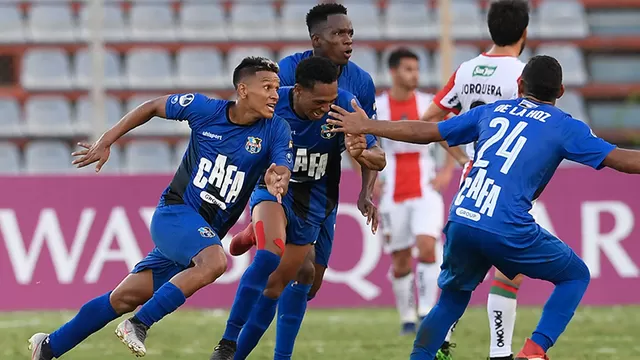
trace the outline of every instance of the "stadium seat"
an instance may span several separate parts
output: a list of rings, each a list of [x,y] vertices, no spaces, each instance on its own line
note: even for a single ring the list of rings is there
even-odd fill
[[[172,41],[176,39],[175,24],[173,11],[168,1],[163,2],[161,1],[154,3],[142,3],[134,2],[129,14],[130,34],[130,40],[139,41]]]
[[[352,0],[342,2],[343,5],[347,7],[349,16],[358,39],[379,39],[382,35],[382,24],[379,12],[379,9],[375,1],[369,0]]]
[[[26,172],[32,174],[45,174],[68,173],[72,172],[74,168],[71,163],[72,159],[71,154],[71,150],[67,144],[61,141],[37,140],[27,143],[24,151],[25,165]]]
[[[279,22],[278,30],[281,38],[287,40],[309,40],[309,34],[305,19],[308,12],[317,2],[313,1],[289,0],[283,4],[281,11],[282,15]]]
[[[586,111],[584,100],[581,95],[577,92],[568,90],[564,94],[557,102],[557,105],[560,109],[569,114],[574,118],[582,121],[589,124],[589,120]]]
[[[561,1],[553,0],[545,0],[539,5],[538,10],[539,36],[546,39],[553,38],[583,38],[588,36],[589,32],[589,26],[587,20],[587,15],[584,7],[578,0],[565,0]]]
[[[411,45],[406,47],[413,51],[419,58],[420,73],[419,82],[419,86],[426,87],[436,84],[435,77],[433,76],[432,61],[431,56],[425,48],[419,46]],[[391,53],[392,52],[403,45],[397,45],[395,46],[390,46],[383,51],[381,61],[381,67],[383,76],[378,80],[382,86],[391,86],[391,78],[388,67],[388,60]]]
[[[237,3],[232,6],[230,16],[230,37],[235,40],[270,40],[278,38],[276,11],[272,3],[268,2],[256,2],[254,3]]]
[[[282,48],[279,52],[277,56],[277,60],[279,61],[288,56],[297,53],[301,53],[306,51],[311,50],[311,46],[298,46],[292,45],[294,46],[286,46]]]
[[[640,122],[637,121],[640,117],[640,105],[629,103],[612,102],[598,102],[590,104],[588,109],[590,118],[590,122],[593,128],[619,129],[640,129]]]
[[[638,71],[638,66],[640,58],[637,54],[596,54],[589,55],[588,61],[589,69],[593,82],[612,83],[636,83],[640,82],[640,71]]]
[[[105,41],[122,41],[125,37],[129,36],[129,32],[125,24],[124,16],[120,4],[114,3],[104,3],[102,7],[103,26],[102,31]],[[84,41],[88,41],[91,35],[92,21],[90,10],[90,5],[82,6],[80,13],[80,38]]]
[[[375,49],[367,46],[355,46],[353,49],[352,58],[351,56],[350,61],[356,64],[369,73],[373,77],[374,83],[379,76],[379,64],[378,57],[377,53]]]
[[[8,142],[0,142],[0,175],[16,175],[20,173],[21,169],[20,152],[18,148],[15,144]]]
[[[201,1],[193,1],[189,2],[183,2],[179,16],[178,25],[179,39],[187,41],[223,41],[228,39],[228,26],[225,17],[225,12],[222,5],[213,1],[208,1],[205,3]]]
[[[450,8],[451,24],[451,36],[457,39],[478,39],[488,37],[488,31],[486,23],[477,1],[465,0],[452,1]],[[441,20],[438,12],[438,27]]]
[[[74,132],[71,107],[65,97],[52,95],[50,96],[34,96],[29,98],[25,104],[25,118],[26,132],[31,135],[52,137],[63,136],[71,136]]]
[[[22,17],[22,15],[17,7],[8,5],[4,6],[0,5],[0,43],[25,42],[25,29]]]
[[[91,54],[87,48],[79,50],[75,55],[74,68],[74,86],[78,88],[87,89],[90,87],[93,81],[92,78],[92,61]],[[104,53],[104,76],[103,80],[106,87],[114,89],[121,88],[123,87],[123,83],[122,68],[119,54],[114,51],[109,49],[105,49]]]
[[[136,89],[147,89],[170,88],[173,86],[172,75],[172,68],[170,56],[167,51],[160,49],[133,49],[128,52],[126,56],[126,80],[129,87]]]
[[[76,40],[76,33],[75,22],[72,15],[71,8],[66,4],[44,4],[35,2],[28,12],[28,25],[29,37],[32,41],[39,42],[72,42]]]
[[[542,44],[537,49],[537,54],[547,55],[556,58],[561,65],[563,70],[563,84],[571,86],[580,86],[586,84],[588,79],[587,76],[586,67],[583,55],[580,49],[572,45],[548,45]]]
[[[94,131],[96,131],[97,124],[95,124],[96,119],[93,113],[94,109],[90,98],[85,96],[79,99],[76,104],[75,118],[76,118],[75,128],[77,133],[89,135]],[[116,124],[124,114],[120,101],[114,97],[108,96],[106,99],[104,106],[106,123],[105,128],[100,130],[105,130]]]
[[[158,117],[154,117],[147,123],[137,128],[131,132],[131,135],[181,135],[190,133],[190,129],[186,121],[179,121],[164,119]],[[141,104],[150,99],[152,99],[161,95],[137,95],[128,99],[126,106],[126,111],[128,112],[134,109]]]
[[[225,84],[229,84],[225,87],[232,87],[232,73],[234,69],[245,57],[252,56],[257,56],[264,57],[274,60],[273,54],[269,48],[264,47],[260,46],[252,47],[248,47],[238,46],[230,49],[227,55],[227,64],[226,73]]]
[[[227,80],[226,74],[223,73],[223,61],[221,53],[215,48],[208,47],[206,48],[184,48],[178,52],[176,59],[177,64],[176,85],[183,88],[195,88],[199,89],[210,88],[219,88],[224,87]]]
[[[53,89],[69,89],[71,85],[70,65],[68,57],[66,53],[59,49],[32,49],[26,51],[22,59],[23,63],[21,77],[21,82],[24,87],[28,89],[38,90]]]
[[[437,23],[432,20],[434,16],[426,2],[415,3],[409,2],[390,2],[387,7],[384,25],[384,35],[387,39],[396,40],[431,39],[436,37],[438,33]]]
[[[14,98],[0,98],[0,119],[0,137],[20,137],[23,133],[23,127],[21,121],[21,113],[19,105]]]
[[[167,173],[175,171],[171,159],[171,151],[168,144],[163,141],[137,140],[129,143],[126,147],[124,153],[125,165],[124,170],[130,174],[153,173]]]
[[[451,67],[451,74],[464,62],[480,55],[481,51],[474,46],[464,45],[459,45],[455,47]],[[438,84],[443,85],[441,79],[442,66],[441,59],[441,55],[439,51],[434,52],[434,74],[435,80]]]

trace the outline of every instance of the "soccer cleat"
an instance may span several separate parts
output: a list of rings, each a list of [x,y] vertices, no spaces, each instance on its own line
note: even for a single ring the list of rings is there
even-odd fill
[[[120,340],[127,346],[136,357],[142,357],[146,355],[146,348],[144,342],[147,336],[147,328],[144,324],[133,322],[129,318],[118,325],[115,331],[115,333]]]
[[[53,354],[49,345],[49,335],[44,333],[36,333],[28,340],[29,344],[28,348],[31,352],[31,360],[51,360],[54,358]]]
[[[526,339],[525,343],[521,351],[516,355],[515,360],[549,360],[549,359],[544,350],[537,344],[530,339]]]
[[[452,354],[451,353],[451,349],[456,347],[455,343],[444,342],[436,354],[436,356],[434,360],[452,360],[453,358]]]
[[[410,335],[415,334],[417,330],[416,325],[415,323],[411,322],[406,322],[408,323],[403,323],[402,326],[400,334],[403,335]]]
[[[219,343],[215,348],[209,360],[233,360],[236,350],[236,342],[229,340],[221,339]]]
[[[256,240],[252,224],[249,224],[244,230],[234,236],[231,241],[229,251],[232,256],[238,256],[243,254],[250,250],[256,243]]]

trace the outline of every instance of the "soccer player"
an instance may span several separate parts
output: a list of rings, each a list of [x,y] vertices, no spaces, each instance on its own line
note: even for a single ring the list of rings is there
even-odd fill
[[[445,337],[448,329],[464,312],[474,290],[493,265],[510,279],[519,274],[553,283],[555,288],[544,307],[539,324],[516,356],[516,360],[548,360],[547,352],[555,343],[570,321],[589,284],[590,274],[586,264],[563,242],[537,224],[530,213],[532,201],[548,183],[562,160],[567,159],[598,169],[609,167],[625,173],[640,174],[640,151],[620,149],[595,136],[587,124],[554,107],[564,91],[561,66],[553,57],[536,55],[527,64],[518,83],[520,98],[500,101],[475,108],[464,114],[437,124],[411,121],[387,122],[368,120],[362,108],[353,113],[334,107],[330,115],[338,120],[328,122],[343,128],[334,128],[333,132],[366,133],[401,141],[424,144],[445,140],[451,146],[475,142],[477,152],[474,164],[454,199],[445,230],[447,239],[439,282],[442,292],[437,304],[421,324],[411,356],[411,360],[432,360]]]
[[[477,106],[517,97],[517,80],[520,76],[525,64],[518,59],[525,47],[529,17],[529,8],[526,0],[499,0],[491,3],[487,17],[489,31],[494,44],[489,51],[461,64],[451,77],[443,89],[439,91],[421,120],[437,122],[443,120],[450,113],[464,113]],[[523,276],[510,279],[497,270],[493,279],[487,303],[491,341],[489,355],[491,360],[512,360],[512,341],[516,315],[516,296]],[[469,160],[474,158],[474,144],[467,144],[467,155],[459,147],[450,149],[450,153],[464,166],[463,179],[474,162]],[[450,355],[448,348],[451,339],[452,327],[443,346],[443,352]],[[499,315],[500,321],[495,320]]]
[[[341,154],[347,147],[350,154],[364,167],[379,170],[385,166],[385,156],[373,136],[346,136],[329,133],[326,122],[329,106],[333,103],[349,107],[353,95],[337,87],[338,69],[331,61],[321,57],[303,59],[297,66],[295,87],[281,87],[276,113],[288,121],[293,134],[294,163],[291,184],[280,206],[261,184],[256,187],[250,202],[258,249],[254,260],[241,279],[223,338],[214,350],[211,360],[245,359],[257,344],[273,319],[279,301],[275,359],[290,359],[293,351],[295,339],[302,322],[315,273],[313,261],[305,261],[310,251],[314,252],[315,262],[326,267],[331,251],[337,211],[341,165]],[[231,249],[232,254],[244,253],[251,247],[251,243],[244,247],[236,242]],[[377,222],[374,213],[372,221],[374,230]],[[284,252],[281,262],[278,256]]]
[[[443,169],[437,173],[431,146],[416,145],[382,139],[381,145],[387,155],[387,165],[380,175],[384,178],[380,205],[381,225],[387,240],[387,247],[391,252],[392,266],[390,275],[397,308],[402,325],[401,334],[415,333],[417,320],[427,315],[436,302],[438,293],[437,280],[440,268],[436,260],[436,245],[444,225],[444,202],[439,191],[443,191],[450,181],[455,164],[452,156],[447,156],[447,163]],[[418,119],[432,101],[433,95],[417,91],[419,75],[419,57],[408,48],[400,48],[391,52],[388,61],[392,82],[390,90],[383,93],[376,99],[378,118],[392,121],[412,119]],[[418,249],[417,280],[414,276],[412,261],[412,250],[415,245]],[[414,295],[414,282],[417,282],[418,294],[418,305],[416,310]]]
[[[86,303],[74,318],[51,334],[37,333],[29,340],[33,360],[47,360],[58,358],[113,320],[142,306],[133,317],[117,325],[116,334],[136,356],[145,356],[146,350],[144,342],[150,327],[183,304],[185,300],[201,288],[215,281],[226,270],[226,257],[220,241],[234,224],[243,211],[257,181],[263,174],[268,192],[279,199],[286,193],[292,164],[291,131],[286,121],[274,114],[278,96],[279,81],[277,64],[265,58],[247,57],[237,66],[233,74],[233,82],[237,92],[237,102],[212,99],[200,94],[177,94],[160,97],[146,102],[127,114],[93,145],[80,143],[85,149],[73,153],[77,158],[72,162],[80,168],[97,162],[96,171],[100,170],[109,157],[110,146],[125,134],[156,116],[188,122],[192,130],[190,142],[182,161],[171,183],[162,194],[150,225],[150,231],[155,247],[115,289]]]

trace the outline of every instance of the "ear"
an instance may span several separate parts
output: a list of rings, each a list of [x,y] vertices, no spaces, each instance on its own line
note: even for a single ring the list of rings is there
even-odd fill
[[[237,93],[238,99],[245,99],[247,96],[248,92],[247,85],[243,83],[239,83],[237,89]]]
[[[565,88],[563,84],[561,84],[560,89],[558,93],[557,99],[559,99],[563,96],[565,92]]]
[[[523,77],[519,77],[517,81],[518,83],[518,97],[520,97],[524,96],[525,92],[525,87],[524,80],[521,78]]]
[[[318,34],[312,33],[314,34],[310,34],[310,37],[313,50],[314,49],[319,48],[321,45],[320,41],[321,42],[320,38]]]

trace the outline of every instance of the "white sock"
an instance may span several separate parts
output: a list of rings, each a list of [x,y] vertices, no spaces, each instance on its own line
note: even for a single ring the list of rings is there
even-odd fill
[[[445,338],[445,342],[451,343],[451,338],[456,326],[458,322],[457,320],[451,327],[447,333],[446,337]]]
[[[413,273],[409,273],[409,274],[399,278],[392,277],[391,279],[393,292],[394,292],[396,302],[396,306],[402,323],[416,323],[417,317],[414,295],[414,277]]]
[[[490,357],[499,357],[508,356],[512,354],[511,348],[515,323],[517,302],[516,298],[509,298],[496,294],[490,293],[488,297],[487,309],[490,327],[491,340],[490,345]]]
[[[437,282],[440,271],[440,266],[436,263],[431,263],[431,264],[419,262],[417,265],[417,270],[418,302],[418,315],[422,317],[426,316],[435,305],[438,297],[439,288],[438,287]]]

